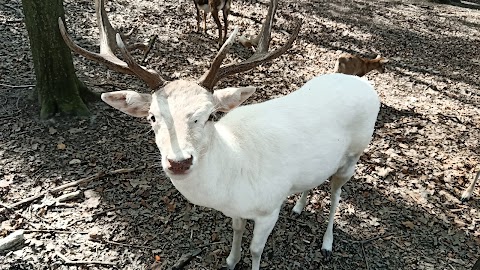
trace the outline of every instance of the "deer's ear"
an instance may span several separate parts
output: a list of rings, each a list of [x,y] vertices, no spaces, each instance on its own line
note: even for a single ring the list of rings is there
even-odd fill
[[[106,103],[115,108],[125,113],[135,117],[144,117],[148,116],[148,114],[152,98],[151,94],[144,94],[138,93],[134,91],[118,91],[114,92],[103,93],[100,98]]]
[[[227,112],[235,108],[241,104],[255,92],[255,87],[244,87],[240,88],[227,88],[223,89],[215,90],[213,95],[215,104],[215,106],[218,110],[223,112]]]
[[[390,60],[383,58],[379,61],[381,64],[384,64],[388,62]]]

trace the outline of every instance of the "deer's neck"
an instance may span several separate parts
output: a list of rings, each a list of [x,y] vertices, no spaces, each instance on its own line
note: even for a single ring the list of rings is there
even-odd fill
[[[369,72],[377,68],[378,68],[378,61],[374,60],[372,60],[366,59],[365,62],[365,70],[363,75],[364,75]]]
[[[240,134],[235,134],[234,129],[218,123],[213,129],[210,135],[210,143],[195,168],[190,174],[188,178],[176,181],[172,178],[172,182],[179,191],[191,202],[195,204],[212,208],[219,210],[230,216],[239,214],[236,201],[246,198],[252,195],[245,195],[253,192],[255,181],[251,181],[254,174],[251,164],[248,159],[253,157],[244,155],[245,147],[251,147]]]

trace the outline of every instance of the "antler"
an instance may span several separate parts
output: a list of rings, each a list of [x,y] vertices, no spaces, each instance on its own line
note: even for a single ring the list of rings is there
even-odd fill
[[[238,73],[247,71],[265,62],[275,59],[287,51],[292,45],[298,35],[301,25],[301,21],[298,22],[296,27],[295,27],[291,36],[285,44],[280,48],[272,52],[268,52],[273,21],[278,4],[278,0],[271,0],[267,16],[261,30],[259,44],[255,53],[249,58],[243,62],[231,64],[224,66],[220,66],[226,55],[227,51],[233,43],[238,29],[233,32],[217,54],[209,70],[200,78],[199,83],[208,90],[213,91],[213,88],[218,81],[227,76]]]
[[[113,29],[104,9],[104,0],[95,0],[95,4],[100,40],[100,53],[91,52],[77,45],[74,42],[68,34],[61,18],[58,18],[58,23],[63,39],[71,50],[83,56],[88,59],[102,64],[115,71],[127,74],[135,75],[141,79],[152,89],[156,89],[164,84],[165,82],[157,71],[151,70],[137,64],[126,48],[119,34]],[[122,55],[126,60],[126,63],[113,54],[117,49],[121,51]]]

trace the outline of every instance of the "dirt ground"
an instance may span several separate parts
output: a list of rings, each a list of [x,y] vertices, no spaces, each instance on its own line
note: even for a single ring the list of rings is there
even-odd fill
[[[314,0],[280,1],[273,33],[272,46],[279,46],[288,36],[295,18],[304,19],[301,32],[293,48],[273,63],[224,80],[217,87],[254,85],[258,90],[246,103],[260,102],[293,92],[314,76],[332,72],[336,58],[342,51],[372,57],[380,54],[390,60],[385,73],[372,72],[366,76],[372,81],[383,102],[372,143],[360,160],[355,177],[344,187],[335,222],[334,256],[331,262],[323,264],[320,250],[328,216],[329,186],[325,184],[312,192],[306,210],[296,219],[290,213],[297,196],[287,198],[279,220],[267,243],[262,259],[262,269],[470,269],[480,253],[480,186],[469,202],[461,203],[458,198],[480,167],[480,3],[463,2],[455,6],[434,4],[424,1],[367,0],[343,1]],[[199,251],[183,269],[220,269],[225,263],[232,236],[230,221],[219,212],[190,204],[174,188],[161,170],[159,153],[147,121],[132,118],[100,103],[90,105],[93,116],[89,119],[56,118],[46,121],[40,121],[38,104],[27,99],[35,82],[32,59],[19,0],[0,0],[0,203],[0,238],[24,228],[26,242],[22,245],[0,254],[0,269],[149,269],[155,262],[155,269],[171,269],[184,255]],[[144,42],[156,33],[159,37],[146,63],[168,78],[196,79],[203,74],[216,52],[216,29],[213,20],[208,18],[208,34],[196,33],[195,9],[191,1],[135,1],[115,0],[109,2],[107,10],[113,25],[127,31],[136,26],[134,40]],[[78,76],[94,91],[101,92],[127,89],[148,91],[142,82],[131,76],[118,74],[75,54],[74,61]],[[98,50],[93,0],[68,0],[64,3],[69,31],[78,43],[91,50]],[[268,1],[233,0],[230,32],[235,24],[243,34],[256,34],[267,11]],[[239,269],[250,269],[250,258],[248,250],[253,225],[250,221],[243,243],[243,256]],[[246,59],[252,52],[236,43],[225,62]],[[54,187],[91,176],[92,180],[54,193]],[[57,197],[77,191],[78,196],[59,203]],[[52,192],[20,205],[13,204],[48,191]],[[107,262],[115,265],[91,264],[77,261]],[[62,256],[79,264],[66,264]],[[14,206],[13,211],[5,209],[5,205]]]

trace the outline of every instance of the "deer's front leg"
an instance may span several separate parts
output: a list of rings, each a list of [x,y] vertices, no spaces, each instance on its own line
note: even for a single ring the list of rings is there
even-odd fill
[[[231,251],[229,255],[226,260],[228,269],[233,270],[238,262],[240,261],[241,255],[241,245],[243,234],[245,230],[246,220],[241,218],[232,218],[233,238]]]
[[[200,32],[200,19],[201,21],[200,15],[200,11],[197,5],[196,4],[195,2],[196,13],[197,27],[197,32]]]
[[[207,32],[206,20],[207,16],[207,12],[205,10],[203,13],[203,18],[204,30],[204,34],[208,33]]]
[[[267,240],[275,225],[278,218],[280,208],[268,216],[260,217],[255,219],[255,225],[253,234],[253,238],[251,243],[250,248],[252,259],[252,270],[260,270],[260,262],[262,253]]]

